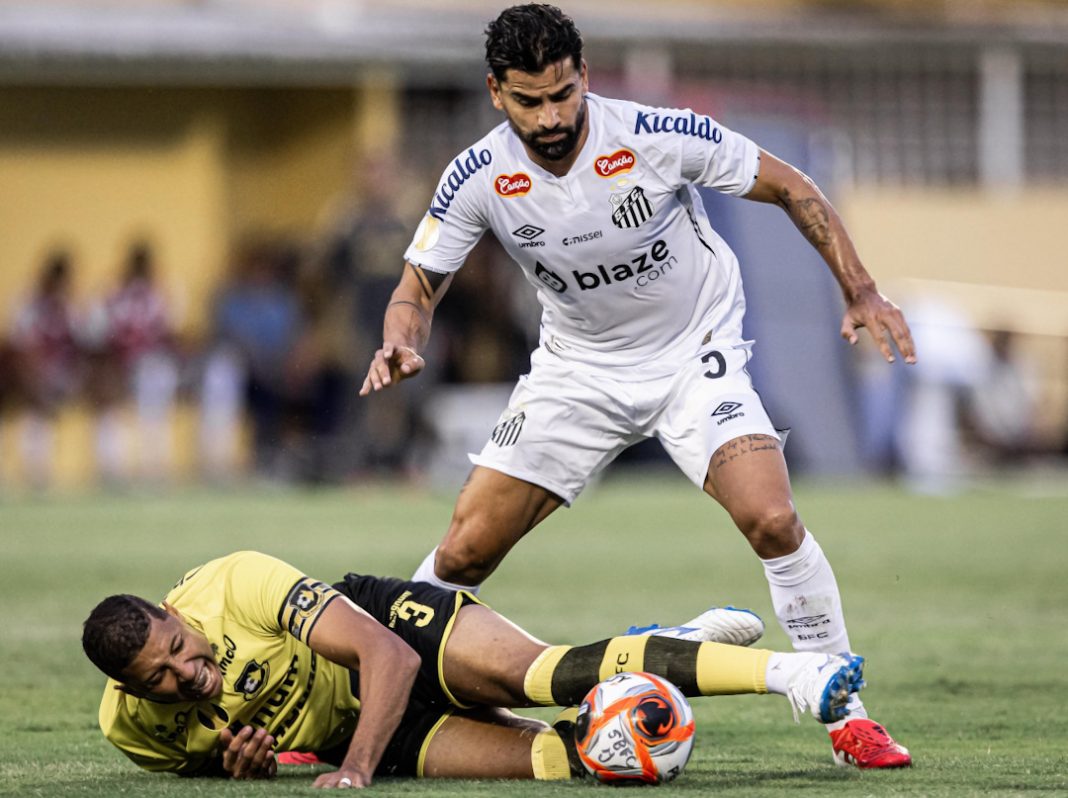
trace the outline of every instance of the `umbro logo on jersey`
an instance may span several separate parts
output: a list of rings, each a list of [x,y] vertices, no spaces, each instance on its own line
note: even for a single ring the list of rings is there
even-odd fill
[[[507,198],[523,196],[530,192],[532,185],[532,179],[525,173],[520,172],[513,175],[499,175],[495,180],[495,189],[498,195]]]
[[[525,421],[525,412],[521,411],[516,414],[504,419],[497,424],[491,435],[491,440],[500,447],[514,445],[517,441]]]
[[[712,412],[711,417],[722,416],[717,422],[717,426],[732,420],[739,418],[744,417],[745,413],[740,411],[744,404],[738,402],[724,401]]]
[[[525,224],[513,231],[513,235],[524,240],[518,245],[523,248],[545,247],[545,241],[535,240],[546,231],[542,228],[529,224]]]
[[[612,195],[613,204],[617,205],[612,214],[612,220],[615,225],[622,229],[638,227],[652,216],[653,208],[644,191],[640,186],[636,186],[624,196],[617,200],[619,195]]]
[[[542,228],[529,224],[525,224],[513,231],[513,235],[529,241],[535,239],[546,231]]]

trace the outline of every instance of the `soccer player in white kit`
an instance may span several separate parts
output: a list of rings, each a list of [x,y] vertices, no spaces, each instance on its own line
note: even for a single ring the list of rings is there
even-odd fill
[[[689,478],[724,507],[763,562],[777,618],[798,651],[842,652],[851,650],[834,575],[824,553],[796,514],[781,444],[745,369],[752,344],[741,337],[744,302],[737,259],[710,226],[695,185],[753,200],[779,204],[822,256],[840,285],[847,305],[840,333],[853,345],[860,327],[868,328],[888,361],[895,361],[891,342],[909,364],[915,362],[914,344],[900,310],[876,290],[834,208],[807,176],[705,115],[688,110],[653,108],[590,94],[580,34],[569,17],[553,6],[532,4],[507,8],[487,29],[488,88],[493,104],[507,119],[450,163],[406,254],[404,271],[385,313],[383,341],[360,392],[364,396],[420,372],[434,309],[481,234],[490,229],[533,284],[542,307],[540,343],[501,417],[461,492],[446,536],[414,576],[447,587],[477,588],[521,537],[561,505],[572,502],[588,481],[629,445],[654,436]],[[858,698],[846,719],[828,727],[836,762],[865,768],[909,766],[910,754],[869,718]]]

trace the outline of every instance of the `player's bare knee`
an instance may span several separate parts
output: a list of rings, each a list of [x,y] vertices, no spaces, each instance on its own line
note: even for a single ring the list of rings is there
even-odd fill
[[[787,555],[797,550],[804,538],[804,528],[792,504],[769,505],[749,514],[745,518],[737,519],[739,527],[759,557],[766,559]]]
[[[454,584],[475,586],[481,584],[493,570],[493,562],[487,562],[479,553],[478,549],[451,535],[438,547],[435,559],[435,573],[438,578]]]

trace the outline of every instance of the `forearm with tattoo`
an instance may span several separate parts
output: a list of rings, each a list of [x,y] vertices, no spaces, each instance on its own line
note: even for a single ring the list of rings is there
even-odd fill
[[[806,186],[812,189],[811,196],[795,196],[789,187],[782,186],[776,201],[787,213],[798,229],[820,254],[831,269],[847,298],[850,299],[861,290],[874,288],[874,283],[861,263],[854,247],[838,215],[829,202],[815,186],[806,179]]]
[[[813,246],[821,250],[831,243],[830,215],[826,206],[820,198],[792,199],[789,189],[784,189],[777,203],[786,211],[800,231]]]

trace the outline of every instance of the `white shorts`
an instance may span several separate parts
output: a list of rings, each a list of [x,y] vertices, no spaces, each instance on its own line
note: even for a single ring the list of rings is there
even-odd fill
[[[625,382],[614,378],[611,371],[577,367],[540,347],[532,357],[532,372],[521,377],[483,450],[470,461],[546,488],[570,504],[590,481],[626,448],[649,437],[658,438],[673,461],[697,487],[703,487],[712,455],[723,443],[745,434],[765,434],[781,439],[768,416],[745,368],[750,355],[748,345],[731,348],[706,348],[671,376],[637,382],[632,371]]]

